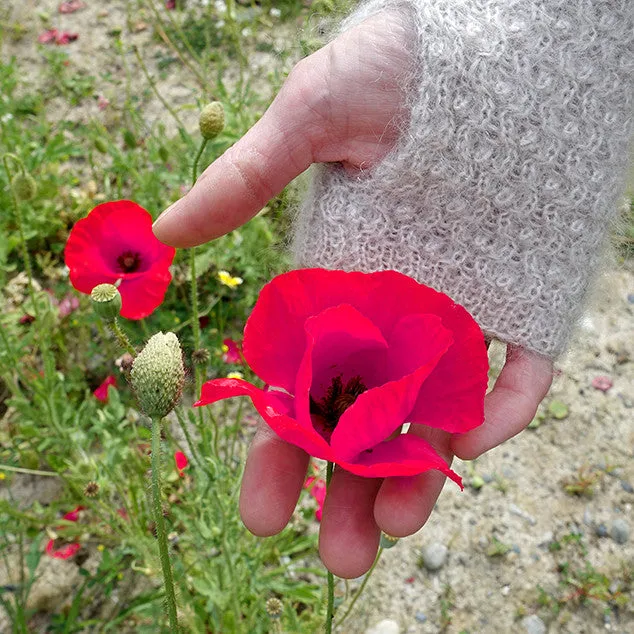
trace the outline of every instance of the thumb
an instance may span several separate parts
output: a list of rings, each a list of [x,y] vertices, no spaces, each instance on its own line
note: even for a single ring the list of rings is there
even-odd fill
[[[294,178],[308,168],[313,161],[314,134],[319,130],[319,119],[309,105],[309,96],[316,86],[309,86],[315,76],[308,58],[295,66],[280,92],[264,115],[247,134],[207,168],[190,191],[165,211],[154,224],[154,233],[159,240],[175,247],[191,247],[220,236],[242,225],[256,214],[269,200],[280,192]]]

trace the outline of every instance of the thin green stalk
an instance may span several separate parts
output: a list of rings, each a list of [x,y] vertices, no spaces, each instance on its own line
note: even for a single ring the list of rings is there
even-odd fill
[[[326,634],[331,634],[334,616],[334,575],[328,569],[327,576],[328,587],[327,610],[325,629]],[[328,461],[326,475],[326,490],[328,491],[332,477],[334,465],[332,461]]]
[[[176,408],[174,411],[176,415],[177,419],[182,430],[194,460],[202,469],[204,466],[201,461],[192,438],[187,427],[187,422],[180,411],[180,408]]]
[[[170,104],[164,99],[157,87],[156,83],[151,76],[140,54],[137,46],[136,45],[132,47],[142,71],[155,95],[173,118],[174,119],[185,138],[187,138],[187,133],[182,121]]]
[[[152,490],[154,519],[156,530],[165,591],[167,612],[170,624],[170,630],[172,634],[178,634],[178,627],[176,601],[172,571],[169,556],[166,530],[164,522],[160,490],[160,462],[161,440],[160,435],[161,417],[152,417],[152,454],[151,458]]]
[[[62,477],[57,472],[43,471],[11,466],[9,465],[0,464],[0,471],[6,471],[34,475],[47,476],[58,477]]]
[[[336,627],[340,627],[349,615],[353,609],[355,604],[363,592],[382,555],[384,549],[380,546],[377,555],[371,567],[365,576],[359,588],[350,603],[346,611],[339,621],[336,623]]]
[[[136,352],[129,339],[123,331],[120,326],[117,319],[115,319],[107,323],[109,328],[119,343],[121,347],[133,357],[136,357]]]

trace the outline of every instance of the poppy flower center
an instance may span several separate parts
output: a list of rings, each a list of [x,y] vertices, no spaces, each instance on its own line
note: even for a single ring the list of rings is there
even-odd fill
[[[316,414],[322,418],[327,429],[332,430],[335,428],[344,412],[354,403],[359,396],[368,389],[359,375],[350,379],[344,384],[343,380],[341,376],[334,377],[323,398],[317,402],[311,395],[310,402],[310,410],[311,414]]]
[[[131,251],[126,251],[117,258],[117,263],[120,270],[124,273],[131,273],[136,272],[140,268],[141,260],[140,253]]]

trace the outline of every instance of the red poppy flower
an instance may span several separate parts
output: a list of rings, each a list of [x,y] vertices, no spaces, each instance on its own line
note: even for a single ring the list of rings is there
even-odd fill
[[[334,462],[352,473],[368,477],[406,476],[436,468],[459,483],[460,479],[430,445],[417,434],[400,434],[403,423],[408,422],[454,433],[463,433],[483,423],[488,363],[483,333],[467,311],[447,297],[393,270],[368,274],[310,269],[295,271],[278,276],[264,287],[244,330],[243,355],[250,368],[272,389],[262,390],[240,379],[217,379],[204,384],[198,406],[235,396],[249,396],[261,416],[281,438],[316,457]]]
[[[62,543],[58,545],[55,544],[60,540],[50,539],[47,543],[45,550],[46,554],[53,558],[62,559],[68,559],[74,556],[82,546],[76,542],[70,543]],[[78,521],[80,511],[85,509],[81,505],[63,515],[62,519],[70,522],[74,522]]]
[[[316,501],[318,506],[317,510],[315,512],[315,517],[319,522],[322,519],[323,507],[325,501],[327,489],[325,481],[321,478],[314,476],[309,476],[306,480],[304,487]]]
[[[165,245],[156,239],[152,231],[152,217],[147,211],[134,202],[124,200],[102,204],[94,208],[88,216],[75,224],[67,241],[65,252],[65,261],[70,270],[70,282],[79,291],[88,295],[97,284],[120,282],[118,286],[122,300],[121,315],[129,319],[141,319],[152,313],[161,303],[171,279],[169,269],[175,254],[174,248]]]
[[[223,348],[222,346],[223,353],[222,358],[223,362],[230,364],[242,364],[242,359],[239,344],[229,338],[223,339]]]
[[[184,477],[184,472],[183,474],[184,469],[189,466],[189,462],[187,456],[183,453],[179,451],[175,451],[174,456],[175,464],[180,477]]]
[[[93,394],[100,402],[104,403],[108,403],[108,388],[111,386],[116,387],[116,376],[110,375],[94,390]]]

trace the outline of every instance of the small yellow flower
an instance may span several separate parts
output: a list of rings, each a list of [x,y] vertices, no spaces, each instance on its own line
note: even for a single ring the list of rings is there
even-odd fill
[[[6,476],[4,472],[0,472],[0,481],[6,479]]]
[[[232,276],[229,272],[222,270],[218,271],[218,279],[220,283],[230,288],[234,288],[239,285],[243,283],[243,279],[239,277]]]
[[[97,547],[97,549],[99,552],[103,552],[105,549],[105,545],[101,544],[100,543]]]
[[[221,348],[222,352],[223,353],[227,353],[229,349],[229,348],[226,344],[222,344]]]
[[[242,379],[245,377],[244,376],[241,372],[237,371],[233,371],[235,372],[230,372],[227,376],[228,379]]]

